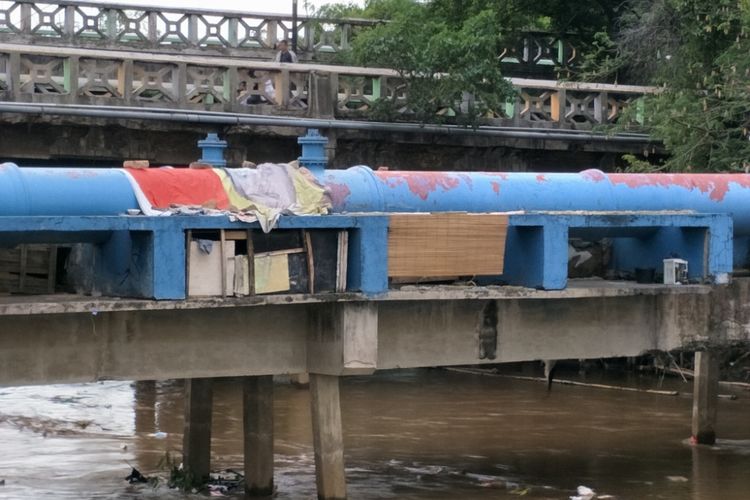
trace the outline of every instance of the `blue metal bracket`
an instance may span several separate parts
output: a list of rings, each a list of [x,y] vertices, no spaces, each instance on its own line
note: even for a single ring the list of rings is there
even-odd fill
[[[224,157],[224,151],[227,147],[227,142],[220,139],[216,133],[208,133],[205,139],[198,141],[198,146],[202,151],[202,158],[200,159],[200,163],[208,164],[218,168],[225,167],[227,163]]]
[[[298,158],[299,164],[307,168],[317,177],[322,176],[327,166],[327,158],[325,148],[328,142],[327,138],[321,135],[319,129],[308,129],[307,134],[298,138],[298,142],[302,147],[302,156]]]

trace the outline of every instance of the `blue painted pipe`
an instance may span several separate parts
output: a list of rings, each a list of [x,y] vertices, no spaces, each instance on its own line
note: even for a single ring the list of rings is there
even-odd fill
[[[735,234],[750,235],[750,174],[605,174],[597,170],[574,173],[537,174],[531,173],[373,171],[367,167],[358,166],[345,170],[328,170],[319,175],[331,193],[335,212],[464,211],[472,212],[570,210],[611,211],[688,210],[705,213],[727,213],[733,215]],[[0,215],[115,215],[139,207],[126,174],[120,169],[22,168],[7,163],[0,165]]]
[[[597,170],[589,170],[579,173],[522,173],[373,171],[366,167],[360,166],[341,171],[329,170],[322,175],[323,182],[331,192],[335,212],[414,212],[447,211],[487,212],[500,211],[645,211],[688,210],[703,213],[727,213],[733,215],[735,234],[750,234],[750,175],[742,174],[606,174]]]
[[[0,216],[21,215],[28,216],[63,215],[115,215],[124,213],[127,209],[139,207],[129,180],[123,171],[118,169],[46,168],[20,168],[13,163],[0,164]]]

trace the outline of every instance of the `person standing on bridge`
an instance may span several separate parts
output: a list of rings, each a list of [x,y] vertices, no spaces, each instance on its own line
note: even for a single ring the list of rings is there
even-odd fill
[[[280,41],[277,45],[278,51],[274,59],[274,62],[289,63],[297,63],[298,59],[297,55],[291,50],[289,48],[289,41],[285,39]]]
[[[289,48],[289,41],[285,39],[278,42],[277,47],[278,51],[274,58],[274,62],[281,63],[298,63],[298,56],[291,50]],[[276,91],[273,83],[271,79],[265,81],[265,95],[273,101],[276,101]]]

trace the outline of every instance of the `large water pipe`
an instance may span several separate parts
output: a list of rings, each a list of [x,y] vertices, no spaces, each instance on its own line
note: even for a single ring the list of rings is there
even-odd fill
[[[453,211],[483,212],[524,210],[529,211],[644,211],[687,210],[705,213],[728,213],[734,218],[735,234],[750,235],[750,174],[606,174],[595,169],[577,173],[426,172],[418,171],[374,171],[367,167],[359,166],[343,170],[328,170],[321,174],[321,180],[330,191],[335,212],[408,212]],[[44,168],[20,168],[13,164],[0,164],[0,216],[19,215],[33,216],[76,215],[116,215],[138,207],[129,179],[121,169]]]
[[[517,211],[669,211],[684,210],[705,213],[726,213],[732,215],[736,234],[750,234],[750,175],[742,174],[607,174],[597,170],[588,170],[578,173],[429,172],[397,171],[376,171],[360,166],[341,171],[326,171],[321,178],[330,191],[335,212],[395,212],[466,211],[470,212]]]

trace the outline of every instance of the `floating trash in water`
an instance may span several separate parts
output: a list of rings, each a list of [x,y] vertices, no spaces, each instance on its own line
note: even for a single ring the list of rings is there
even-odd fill
[[[672,482],[676,482],[681,483],[687,482],[690,480],[686,477],[682,476],[666,476],[667,479]]]
[[[133,467],[129,476],[124,479],[131,484],[142,483],[146,483],[149,481],[147,477],[143,476],[142,473]]]
[[[152,434],[151,435],[151,436],[157,439],[163,439],[167,438],[168,434],[160,431]]]
[[[5,484],[5,480],[3,479],[1,480],[0,481],[0,486],[4,486]]]
[[[592,500],[596,498],[596,492],[592,489],[585,486],[579,485],[577,488],[576,495],[570,497],[570,500]]]
[[[444,471],[445,467],[434,465],[425,465],[427,466],[404,467],[405,470],[412,473],[420,475],[435,475],[439,474]]]

